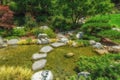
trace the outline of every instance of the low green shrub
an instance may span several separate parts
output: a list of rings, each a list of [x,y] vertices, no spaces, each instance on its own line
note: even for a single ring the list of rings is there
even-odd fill
[[[98,35],[102,36],[103,37],[107,37],[113,39],[120,39],[119,35],[120,37],[120,32],[119,31],[111,30],[103,30],[105,31],[101,31]]]
[[[28,68],[16,67],[11,67],[7,66],[9,67],[3,66],[1,66],[0,69],[0,80],[30,80],[31,77],[33,72],[29,69]]]
[[[49,36],[47,37],[53,38],[57,37],[56,36],[53,30],[49,28],[47,29],[43,29],[43,33],[47,34]]]
[[[20,37],[25,35],[26,33],[25,29],[23,27],[17,28],[18,27],[14,28],[13,29],[11,33],[13,33],[10,35],[15,36],[16,36]]]
[[[37,37],[39,33],[42,33],[44,31],[38,27],[35,28],[33,28],[30,32]]]
[[[90,75],[92,80],[99,80],[103,78],[103,80],[116,80],[120,79],[119,74],[120,76],[120,63],[119,65],[120,57],[119,59],[120,55],[120,54],[115,55],[117,54],[112,55],[114,54],[107,54],[109,55],[105,55],[100,57],[101,56],[87,57],[80,57],[80,58],[77,64],[78,64],[78,67],[79,71],[87,71],[91,73]]]

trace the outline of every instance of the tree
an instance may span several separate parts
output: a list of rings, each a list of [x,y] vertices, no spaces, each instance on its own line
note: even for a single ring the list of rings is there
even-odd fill
[[[113,5],[110,0],[58,0],[58,5],[61,5],[60,8],[56,8],[59,10],[62,10],[62,15],[66,18],[68,18],[72,20],[72,24],[77,24],[77,22],[80,18],[85,17],[90,15],[101,14],[109,13],[113,7]]]
[[[10,7],[6,6],[0,5],[0,27],[6,28],[9,29],[13,28],[13,12],[8,8]]]

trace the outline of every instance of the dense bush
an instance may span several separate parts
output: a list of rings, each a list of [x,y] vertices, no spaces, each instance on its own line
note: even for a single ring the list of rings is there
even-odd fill
[[[0,25],[1,27],[9,29],[13,27],[13,13],[9,8],[8,6],[4,6],[0,5]]]
[[[25,29],[23,28],[25,27],[15,27],[17,28],[13,28],[12,32],[12,36],[16,36],[20,37],[25,35],[26,33]]]
[[[119,65],[120,57],[119,59],[120,55],[120,54],[115,55],[111,54],[107,55],[106,55],[99,57],[100,56],[88,57],[80,57],[79,61],[78,62],[78,67],[79,71],[87,71],[91,73],[91,76],[92,80],[99,80],[103,78],[103,80],[116,80],[120,79],[119,74],[120,76],[120,63]]]
[[[32,29],[32,28],[37,26],[37,24],[35,18],[29,13],[25,15],[25,22],[26,30]]]
[[[111,28],[113,25],[109,23],[109,19],[110,20],[108,16],[103,16],[97,15],[99,16],[92,17],[86,21],[86,22],[82,27],[81,29],[85,32],[89,34],[89,33],[93,34],[91,33],[97,33],[103,30],[106,30],[111,29]]]
[[[43,29],[43,33],[45,33],[49,36],[47,37],[54,38],[56,37],[56,35],[52,29],[48,28],[49,29]]]
[[[98,34],[103,37],[107,37],[113,39],[120,39],[119,35],[120,37],[120,32],[115,30],[104,30],[106,31],[102,31]]]

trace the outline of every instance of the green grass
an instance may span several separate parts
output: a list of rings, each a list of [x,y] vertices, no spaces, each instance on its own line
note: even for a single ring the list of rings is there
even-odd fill
[[[92,53],[92,48],[90,47],[82,47],[76,48],[65,46],[66,47],[62,47],[54,49],[51,53],[48,53],[47,62],[46,67],[44,69],[50,70],[54,73],[54,77],[60,77],[58,78],[62,79],[66,76],[70,76],[76,73],[75,69],[77,65],[76,63],[79,59],[79,57],[84,55],[85,56],[92,56],[97,54],[93,52]],[[0,50],[0,68],[2,68],[4,66],[8,68],[13,67],[16,69],[18,67],[25,69],[31,70],[31,68],[33,61],[31,58],[32,56],[35,52],[39,52],[39,51],[41,47],[42,46],[36,45],[25,45],[21,46],[13,47],[9,47],[1,49]],[[66,54],[70,52],[72,52],[76,55],[70,58],[66,58],[65,55]],[[22,80],[28,80],[24,78],[25,79],[21,79]],[[16,80],[20,80],[20,79],[16,79]],[[2,73],[1,71],[0,73]],[[30,75],[29,77],[31,77]]]

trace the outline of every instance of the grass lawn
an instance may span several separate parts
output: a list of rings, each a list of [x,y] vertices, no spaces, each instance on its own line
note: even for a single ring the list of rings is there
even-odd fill
[[[82,47],[76,48],[65,46],[63,47],[58,48],[54,49],[51,53],[48,53],[47,61],[48,61],[45,68],[43,69],[47,69],[50,70],[54,73],[54,77],[58,77],[62,79],[63,78],[66,76],[69,76],[75,74],[75,72],[76,62],[77,62],[79,57],[82,56],[92,56],[97,54],[93,52],[92,51],[91,47]],[[36,45],[22,45],[24,46],[10,47],[0,49],[0,67],[4,66],[15,67],[13,68],[21,67],[25,69],[26,68],[30,70],[31,70],[31,67],[33,62],[31,58],[32,56],[35,52],[39,52],[39,51],[42,46]],[[70,52],[72,52],[76,55],[70,58],[66,58],[65,55],[66,54]],[[15,80],[19,80],[21,79],[17,79]],[[2,73],[1,71],[0,73]]]

